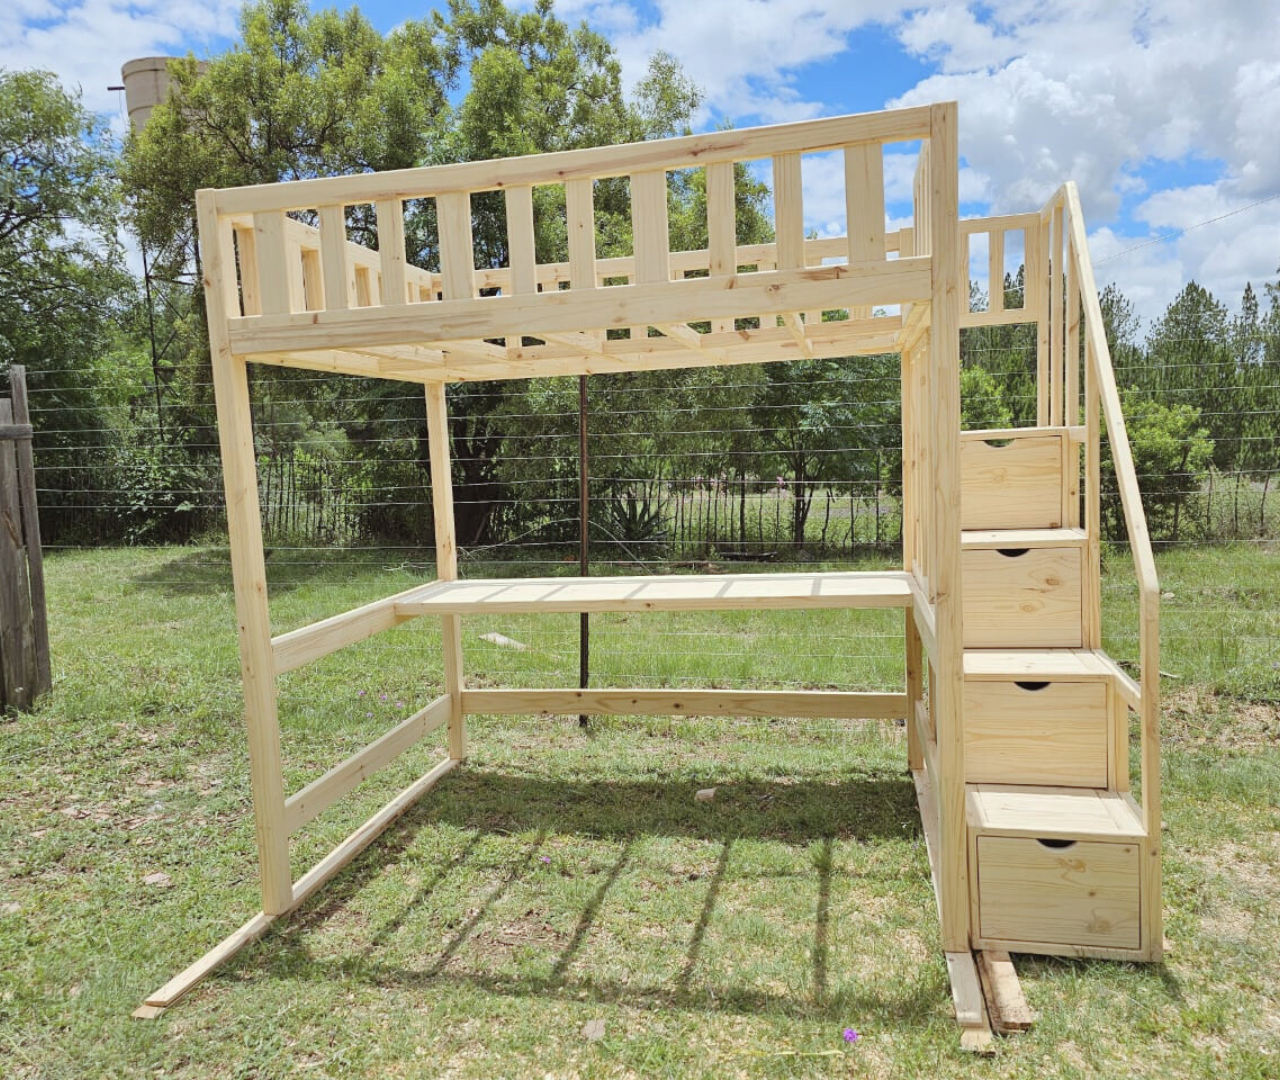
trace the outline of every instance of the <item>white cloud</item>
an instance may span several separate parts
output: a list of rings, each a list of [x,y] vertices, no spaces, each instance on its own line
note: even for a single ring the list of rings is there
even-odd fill
[[[688,75],[707,93],[707,104],[714,113],[740,121],[743,117],[770,123],[810,118],[824,113],[823,103],[806,95],[796,77],[805,65],[829,59],[847,50],[848,36],[861,27],[894,19],[905,3],[869,0],[654,0],[654,16],[647,21],[636,6],[623,0],[569,0],[556,6],[564,18],[587,18],[591,24],[610,34],[630,80],[640,77],[651,53],[663,49],[679,59]]]
[[[910,52],[934,61],[941,69],[889,104],[909,105],[952,98],[960,102],[960,146],[970,167],[986,176],[993,213],[1037,208],[1065,178],[1078,182],[1086,218],[1098,225],[1114,221],[1124,198],[1156,188],[1133,215],[1157,232],[1193,225],[1280,190],[1280,141],[1275,138],[1275,119],[1280,113],[1280,5],[1228,0],[1209,5],[1193,0],[1165,0],[1157,5],[1131,0],[1088,0],[1069,6],[1046,6],[1022,0],[996,0],[984,5],[981,23],[972,14],[978,5],[951,3],[907,16],[898,26],[899,39]],[[1260,208],[1171,241],[1122,256],[1106,266],[1148,319],[1159,314],[1185,280],[1196,278],[1230,304],[1236,304],[1245,281],[1272,277],[1280,250],[1275,209]],[[1177,167],[1188,159],[1223,163],[1212,183],[1159,191],[1162,162]],[[1134,240],[1101,228],[1094,235],[1108,254],[1134,246]]]
[[[108,91],[107,86],[120,84],[122,64],[133,58],[184,52],[195,43],[223,38],[234,33],[241,0],[80,0],[58,3],[41,0],[11,0],[0,8],[0,68],[41,68],[55,72],[68,88],[80,88],[87,108],[118,117],[123,108],[117,94]]]
[[[706,124],[722,116],[741,126],[831,114],[805,69],[848,52],[852,34],[874,27],[895,34],[904,52],[930,63],[935,72],[886,104],[905,105],[953,99],[960,101],[961,199],[999,213],[1037,208],[1065,178],[1077,181],[1099,251],[1113,255],[1136,244],[1116,222],[1122,207],[1155,234],[1196,224],[1280,191],[1280,140],[1274,136],[1280,109],[1280,3],[1251,0],[1081,0],[1073,5],[1045,5],[1039,0],[946,0],[928,5],[890,0],[557,0],[556,13],[570,23],[585,19],[614,43],[628,80],[638,79],[655,49],[672,53],[707,94]],[[0,67],[47,67],[83,90],[88,107],[122,117],[122,101],[104,88],[119,82],[121,63],[134,57],[222,47],[233,34],[241,0],[12,0],[0,6]],[[1245,280],[1273,280],[1280,253],[1280,203],[1271,203],[1106,263],[1099,277],[1114,276],[1148,318],[1159,313],[1184,281],[1195,277],[1229,303],[1236,303]],[[806,225],[825,234],[843,229],[843,177],[837,156],[805,163]],[[893,152],[884,157],[889,214],[902,216],[910,197],[914,156]],[[1209,182],[1166,187],[1186,160],[1222,165]]]

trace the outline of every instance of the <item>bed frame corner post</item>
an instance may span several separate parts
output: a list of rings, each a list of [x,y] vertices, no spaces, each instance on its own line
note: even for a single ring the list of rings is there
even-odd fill
[[[246,360],[231,353],[228,330],[230,298],[235,294],[235,266],[230,225],[219,220],[214,191],[202,191],[196,196],[211,355],[224,483],[254,808],[264,915],[276,916],[294,907],[284,800],[275,675],[252,418]]]

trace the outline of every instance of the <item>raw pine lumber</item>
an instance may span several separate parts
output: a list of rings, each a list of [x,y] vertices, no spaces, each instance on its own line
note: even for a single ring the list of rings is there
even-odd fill
[[[977,953],[980,979],[992,1026],[996,1034],[1008,1034],[1030,1030],[1034,1023],[1034,1014],[1026,1002],[1015,968],[1007,951],[983,950]]]

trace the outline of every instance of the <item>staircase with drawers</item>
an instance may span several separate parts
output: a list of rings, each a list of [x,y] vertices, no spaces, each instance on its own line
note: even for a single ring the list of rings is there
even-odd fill
[[[973,948],[1077,956],[1146,959],[1161,946],[1150,940],[1159,920],[1143,916],[1149,902],[1158,902],[1158,885],[1144,880],[1152,855],[1140,808],[1129,793],[1129,703],[1137,694],[1131,678],[1100,648],[1098,539],[1079,523],[1081,429],[1055,427],[962,433],[961,464],[964,761],[971,934]]]

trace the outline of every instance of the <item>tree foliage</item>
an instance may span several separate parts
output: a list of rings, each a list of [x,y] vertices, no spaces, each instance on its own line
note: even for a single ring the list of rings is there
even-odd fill
[[[120,374],[139,369],[137,290],[118,241],[119,186],[115,176],[115,150],[105,126],[47,71],[0,71],[0,370],[16,363],[26,366],[34,401],[40,409],[56,410],[57,423],[38,425],[36,445],[43,487],[70,492],[95,484],[89,476],[113,476],[108,463],[128,445],[129,431],[119,429],[121,415],[128,417],[133,380]],[[55,541],[70,536],[119,537],[110,512],[71,513],[59,498],[42,515],[47,539]]]

